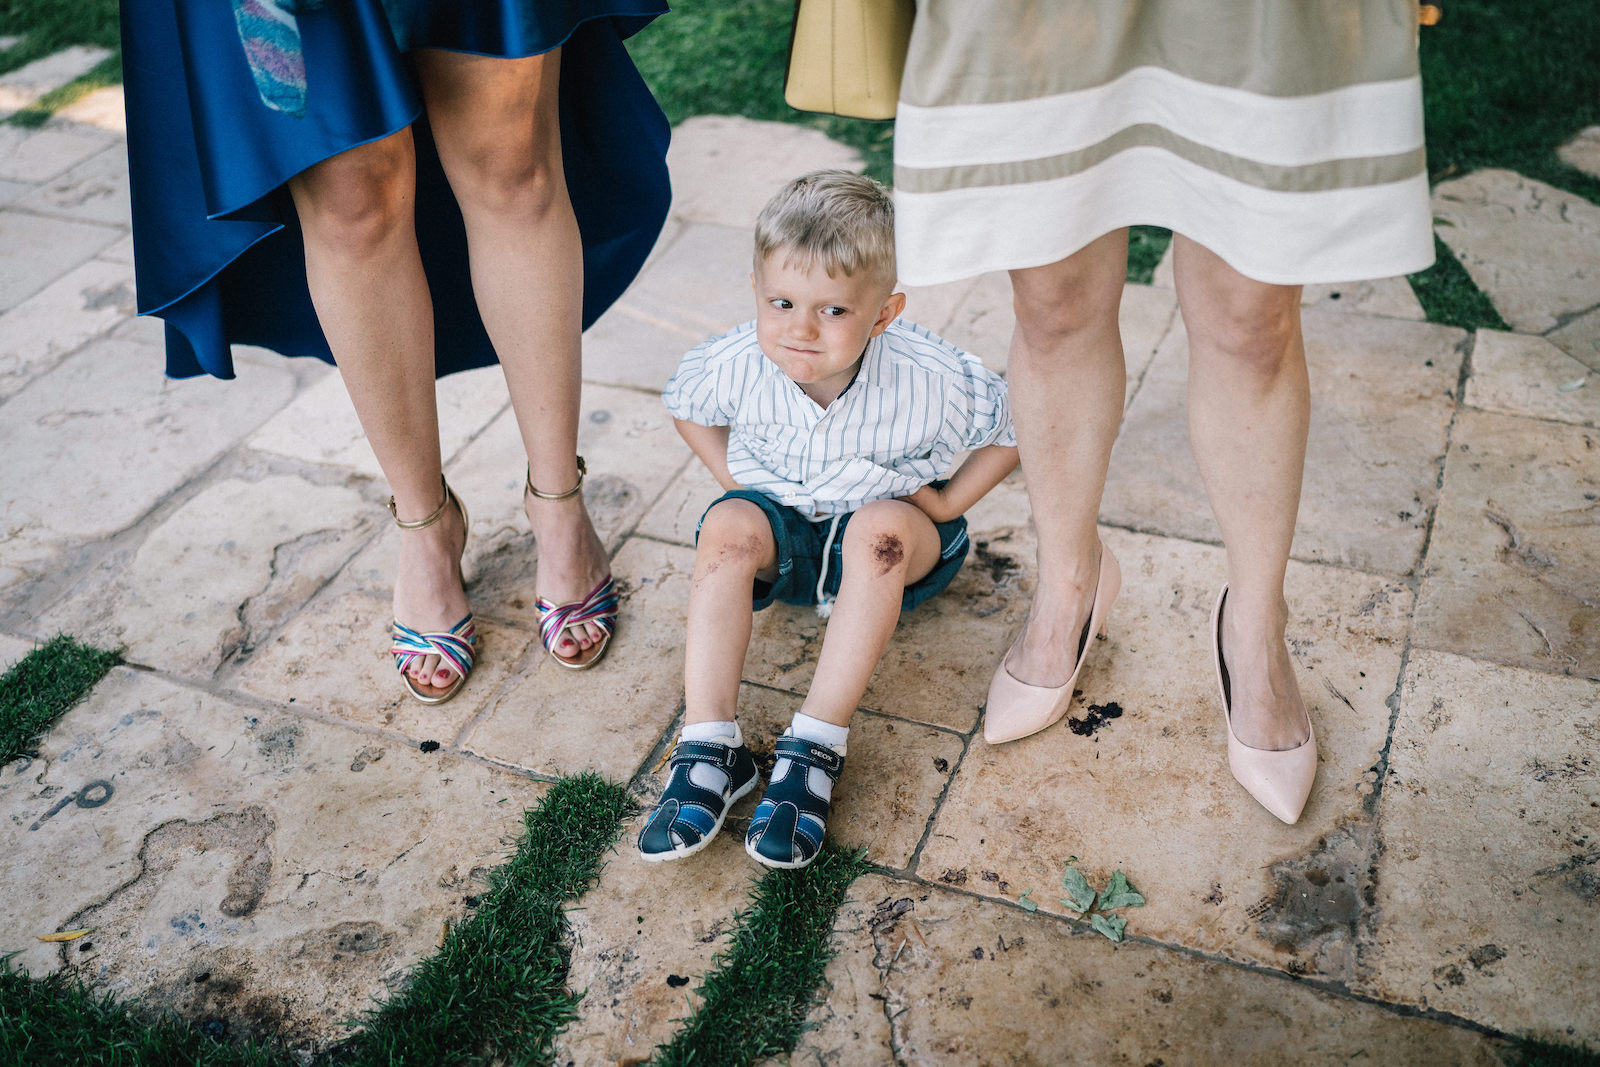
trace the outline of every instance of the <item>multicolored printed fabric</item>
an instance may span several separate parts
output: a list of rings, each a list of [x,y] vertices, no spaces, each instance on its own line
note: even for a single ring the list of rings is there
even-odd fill
[[[303,7],[315,6],[313,0],[233,0],[233,11],[240,38],[257,88],[263,102],[270,108],[298,118],[303,117],[306,109],[307,83],[304,54],[296,12]]]

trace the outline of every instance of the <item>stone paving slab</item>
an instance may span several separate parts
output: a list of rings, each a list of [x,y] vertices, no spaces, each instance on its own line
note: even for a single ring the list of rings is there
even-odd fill
[[[1010,901],[1031,888],[1041,911],[1066,915],[1059,890],[1069,856],[1098,887],[1120,868],[1150,902],[1130,915],[1130,933],[1249,963],[1338,979],[1347,977],[1373,833],[1365,805],[1391,716],[1384,702],[1397,683],[1412,597],[1403,584],[1322,566],[1290,564],[1286,588],[1291,611],[1289,643],[1319,738],[1318,780],[1299,824],[1285,827],[1254,802],[1227,772],[1226,741],[1208,636],[1208,616],[1226,569],[1220,549],[1106,529],[1101,535],[1122,563],[1123,591],[1109,618],[1110,638],[1096,646],[1084,669],[1070,717],[1084,720],[1089,706],[1119,706],[1122,715],[1084,737],[1063,722],[1021,741],[995,746],[973,739],[915,868],[919,878]],[[1328,894],[1308,903],[1299,896],[1309,885],[1325,885]]]
[[[121,144],[114,144],[98,154],[40,185],[34,192],[15,201],[13,206],[18,209],[55,217],[110,226],[125,226],[130,216],[127,152]]]
[[[1228,966],[1151,944],[1112,944],[1087,929],[951,891],[870,876],[857,881],[835,927],[834,943],[841,953],[828,968],[831,997],[808,1020],[813,1024],[788,1062],[805,1066],[861,1063],[1010,1065],[1099,1064],[1339,1064],[1365,1062],[1495,1067],[1497,1045],[1474,1032],[1334,996],[1306,984]]]
[[[7,671],[36,647],[36,642],[32,640],[5,634],[0,634],[0,673]]]
[[[77,127],[89,126],[126,137],[126,110],[123,87],[119,84],[93,90],[56,111],[50,125],[71,125]]]
[[[251,448],[296,459],[344,468],[354,473],[381,480],[382,474],[363,432],[339,374],[317,360],[301,359],[289,362],[306,365],[319,380],[263,424],[249,440]],[[437,389],[441,443],[446,463],[509,404],[504,378],[498,367],[486,367],[440,378]],[[280,365],[286,365],[282,357],[274,357]]]
[[[760,211],[768,199],[799,174],[814,170],[841,169],[859,173],[865,166],[857,150],[836,142],[820,131],[785,123],[765,122],[734,116],[695,116],[674,127],[667,158],[674,191],[672,215],[685,222],[715,224],[753,230]]]
[[[628,781],[667,731],[682,703],[682,640],[694,554],[686,549],[633,538],[613,557],[613,571],[622,592],[622,611],[607,659],[595,668],[577,672],[555,664],[529,632],[530,646],[490,708],[461,741],[466,750],[496,761],[551,775],[572,774],[591,768],[610,780]]]
[[[1469,406],[1488,411],[1600,427],[1600,375],[1591,379],[1590,369],[1545,339],[1491,330],[1477,330],[1466,397]]]
[[[0,257],[0,311],[9,310],[35,294],[53,281],[123,236],[123,230],[29,214],[10,207],[0,211],[0,248],[29,248],[33,253],[25,259],[18,257]]]
[[[97,647],[125,649],[129,661],[190,677],[210,677],[236,656],[244,655],[291,619],[372,535],[375,517],[369,502],[344,485],[321,485],[288,474],[257,478],[231,478],[209,486],[155,525],[125,559],[119,554],[101,564],[61,603],[41,616],[44,630],[72,632]],[[324,664],[327,647],[300,650]],[[348,657],[340,657],[340,671],[350,674]]]
[[[1600,372],[1600,308],[1569,318],[1562,326],[1545,335],[1550,342],[1593,371]]]
[[[69,47],[25,65],[0,76],[0,119],[33,103],[45,94],[82,76],[113,53],[102,47],[77,45]]]
[[[134,311],[134,281],[131,266],[96,258],[81,265],[0,316],[0,400],[10,396],[79,347],[128,319]]]
[[[1600,678],[1600,539],[1594,535],[1600,508],[1600,443],[1594,429],[1464,410],[1457,419],[1416,613],[1415,640],[1418,645],[1518,666]]]
[[[99,339],[17,392],[0,409],[0,444],[11,454],[31,457],[25,491],[0,503],[0,521],[11,536],[0,544],[0,589],[42,574],[60,554],[124,529],[218,458],[291,397],[297,385],[290,369],[253,368],[234,384],[199,378],[174,383],[160,378],[161,352],[147,346]],[[83,436],[90,432],[111,447],[93,447]]]
[[[1600,979],[1600,750],[1600,684],[1496,666],[1444,653],[1418,650],[1411,658],[1403,683],[1380,819],[1385,847],[1377,862],[1374,933],[1361,947],[1359,989],[1386,1000],[1450,1012],[1497,1028],[1565,1043],[1600,1044],[1600,1003],[1592,994]]]
[[[1557,156],[1568,164],[1596,177],[1600,177],[1600,126],[1590,126],[1578,132],[1572,139],[1557,149]]]
[[[659,392],[687,350],[754,317],[755,305],[750,279],[754,241],[749,228],[704,224],[685,224],[671,244],[660,250],[622,298],[584,335],[584,380]]]
[[[1600,304],[1600,205],[1510,171],[1486,169],[1434,187],[1433,208],[1440,236],[1502,316],[1517,332],[1542,334],[1560,325],[1565,317]]]
[[[36,184],[47,181],[104,150],[110,142],[101,131],[75,126],[32,129],[0,124],[0,180]],[[43,245],[18,245],[34,252],[43,251]],[[29,257],[28,262],[38,262]]]
[[[656,1046],[670,1040],[682,1021],[700,1006],[697,989],[715,954],[727,947],[734,912],[745,906],[753,878],[760,870],[744,853],[741,833],[724,832],[701,852],[678,862],[646,863],[637,856],[633,843],[641,827],[641,819],[631,819],[598,884],[568,913],[573,951],[568,986],[584,993],[575,1022],[558,1038],[555,1062],[565,1067],[642,1062]]]
[[[503,838],[520,830],[519,815],[545,787],[493,769],[284,713],[264,711],[119,667],[53,730],[36,761],[9,765],[0,777],[0,848],[31,861],[11,867],[0,906],[1,951],[22,951],[16,962],[37,975],[67,964],[95,989],[200,1020],[221,1019],[231,1037],[281,1035],[293,1046],[336,1039],[377,998],[396,990],[415,961],[434,951],[442,922],[460,919],[464,896],[482,891],[481,874],[504,858]],[[34,935],[89,926],[88,936],[60,947],[40,944]]]
[[[458,736],[520,665],[534,635],[487,620],[478,621],[478,662],[462,691],[444,705],[422,705],[405,691],[390,654],[391,599],[339,586],[318,597],[250,656],[231,681],[242,691],[283,706],[303,706],[359,726],[393,732],[418,742],[433,741],[452,748]]]
[[[1456,406],[1455,391],[1463,356],[1461,331],[1434,325],[1307,310],[1304,316],[1308,362],[1314,396],[1305,477],[1293,550],[1294,558],[1339,564],[1392,575],[1412,573],[1420,557],[1450,421]],[[1129,409],[1113,454],[1100,518],[1106,522],[1193,540],[1220,541],[1189,445],[1185,401],[1188,354],[1186,333],[1175,328],[1164,342]]]

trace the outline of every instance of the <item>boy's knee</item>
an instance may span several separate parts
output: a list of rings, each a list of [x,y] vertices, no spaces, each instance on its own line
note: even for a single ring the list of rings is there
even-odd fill
[[[884,575],[907,566],[910,541],[910,524],[921,512],[913,506],[900,501],[882,501],[866,505],[853,515],[844,537],[844,550],[847,559],[859,559],[868,563],[874,575]]]
[[[702,557],[714,560],[744,560],[756,565],[767,554],[772,540],[771,527],[765,512],[756,504],[747,500],[734,499],[719,502],[708,511],[701,525],[698,542],[698,551]]]

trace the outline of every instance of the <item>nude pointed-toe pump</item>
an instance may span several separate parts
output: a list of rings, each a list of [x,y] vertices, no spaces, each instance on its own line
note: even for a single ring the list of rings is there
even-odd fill
[[[1285,750],[1262,750],[1243,745],[1231,727],[1231,693],[1229,676],[1222,654],[1222,616],[1228,588],[1225,584],[1217,596],[1210,622],[1210,631],[1218,684],[1227,733],[1229,767],[1234,777],[1256,801],[1284,823],[1293,825],[1301,815],[1312,786],[1318,763],[1315,735],[1308,718],[1308,738],[1297,747]]]
[[[988,743],[996,744],[1018,739],[1040,731],[1059,721],[1066,713],[1072,701],[1075,683],[1081,672],[1094,636],[1107,633],[1107,617],[1120,589],[1120,568],[1112,552],[1101,543],[1099,573],[1091,613],[1080,640],[1076,664],[1071,676],[1063,685],[1055,687],[1037,686],[1022,682],[1011,675],[1003,659],[992,680],[984,714],[984,738]]]

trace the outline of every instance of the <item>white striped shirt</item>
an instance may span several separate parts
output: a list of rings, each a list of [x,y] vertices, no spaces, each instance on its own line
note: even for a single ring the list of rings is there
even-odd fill
[[[793,508],[814,521],[855,510],[869,502],[905,496],[947,474],[956,453],[993,444],[1016,444],[1005,381],[985,368],[977,358],[913,323],[896,320],[868,343],[857,379],[824,410],[760,351],[753,320],[688,351],[662,395],[673,417],[706,426],[730,426],[727,460],[730,474],[739,484]]]

